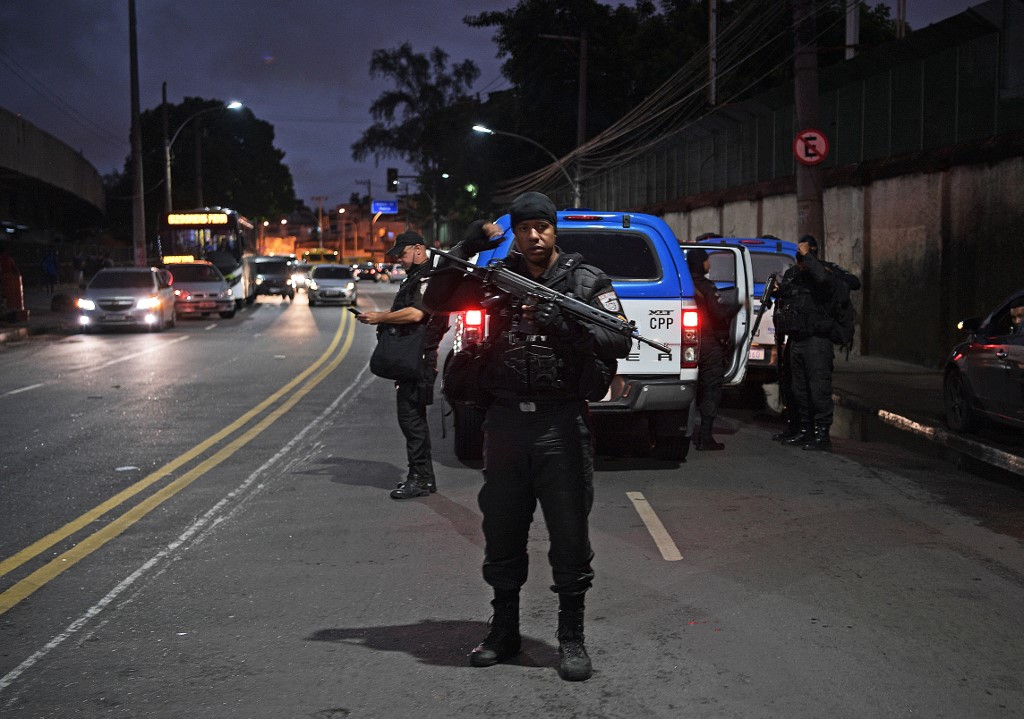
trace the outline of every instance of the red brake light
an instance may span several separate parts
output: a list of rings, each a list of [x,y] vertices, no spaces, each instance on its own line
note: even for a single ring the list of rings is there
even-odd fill
[[[766,243],[762,240],[758,239],[740,239],[740,243],[744,245],[763,245]]]
[[[699,326],[699,313],[695,310],[687,310],[683,312],[683,326],[686,328],[695,328]]]
[[[481,327],[483,323],[483,314],[481,310],[469,310],[465,312],[464,320],[464,324],[469,327]]]
[[[561,218],[562,220],[581,221],[598,221],[606,218],[602,215],[567,215]]]

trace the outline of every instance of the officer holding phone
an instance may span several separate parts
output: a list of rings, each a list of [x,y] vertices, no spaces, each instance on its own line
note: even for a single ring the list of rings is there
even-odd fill
[[[425,325],[423,372],[420,380],[396,381],[396,401],[398,422],[406,440],[408,471],[407,479],[389,494],[392,499],[402,499],[422,497],[436,491],[436,481],[432,463],[430,434],[426,416],[426,406],[432,403],[432,391],[437,372],[437,357],[440,340],[447,328],[447,314],[431,316],[421,302],[430,265],[424,239],[417,232],[407,231],[397,236],[394,246],[385,253],[387,257],[400,262],[407,272],[407,278],[401,283],[389,311],[356,312],[356,319],[363,324]]]

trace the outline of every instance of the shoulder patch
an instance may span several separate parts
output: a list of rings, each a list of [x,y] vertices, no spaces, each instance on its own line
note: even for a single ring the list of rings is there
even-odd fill
[[[621,305],[619,299],[614,291],[610,290],[597,295],[596,299],[605,310],[614,313],[621,313]]]

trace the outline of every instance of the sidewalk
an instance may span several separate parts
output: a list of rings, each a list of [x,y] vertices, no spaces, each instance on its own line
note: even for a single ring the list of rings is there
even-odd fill
[[[957,434],[947,429],[944,420],[942,371],[885,358],[852,356],[847,360],[844,355],[836,357],[833,387],[835,401],[838,407],[849,411],[861,421],[877,421],[1014,474],[1024,476],[1024,445],[997,432],[974,435]],[[31,315],[26,323],[6,324],[0,321],[0,343],[25,338],[32,334],[69,334],[77,332],[77,315],[72,311],[56,311],[52,309],[52,299],[43,288],[33,287],[25,290],[25,305]],[[66,284],[54,294],[65,294],[73,301],[77,289]]]
[[[23,339],[32,334],[60,333],[64,334],[77,332],[77,314],[73,311],[53,311],[53,299],[43,287],[25,287],[24,292],[24,305],[29,314],[27,322],[5,322],[0,319],[0,343]],[[78,289],[66,283],[55,290],[54,297],[67,297],[70,304],[78,295]]]

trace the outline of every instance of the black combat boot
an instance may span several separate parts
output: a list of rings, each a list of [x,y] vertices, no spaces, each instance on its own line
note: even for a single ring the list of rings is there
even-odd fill
[[[502,603],[492,602],[494,613],[491,619],[489,632],[480,645],[473,649],[470,655],[470,664],[475,667],[488,667],[516,656],[520,653],[521,645],[521,636],[519,632],[519,605],[517,601]]]
[[[782,445],[791,446],[802,446],[813,438],[813,426],[809,423],[800,422],[797,433],[788,438],[780,440]]]
[[[566,610],[559,610],[557,637],[559,644],[559,655],[560,661],[558,671],[561,678],[568,681],[580,681],[589,679],[592,675],[592,664],[584,644],[584,610]]]
[[[400,485],[390,493],[391,498],[396,499],[402,499],[415,498],[425,496],[429,496],[430,490],[427,481],[421,477],[413,475],[408,478],[406,482]]]
[[[783,431],[772,435],[772,440],[774,441],[783,442],[799,435],[800,431],[799,421],[796,418],[790,417],[786,421],[786,427]]]
[[[426,481],[427,486],[430,493],[436,493],[437,489],[436,484],[436,479],[432,477]],[[417,475],[411,474],[406,480],[396,485],[396,488],[400,489],[407,483],[417,478]]]
[[[711,451],[724,450],[725,444],[716,441],[712,436],[714,419],[713,417],[702,417],[700,429],[695,446],[697,450],[706,451]]]
[[[815,425],[812,436],[803,444],[802,449],[808,451],[831,451],[831,443],[829,433],[831,427],[827,424],[819,424]]]

